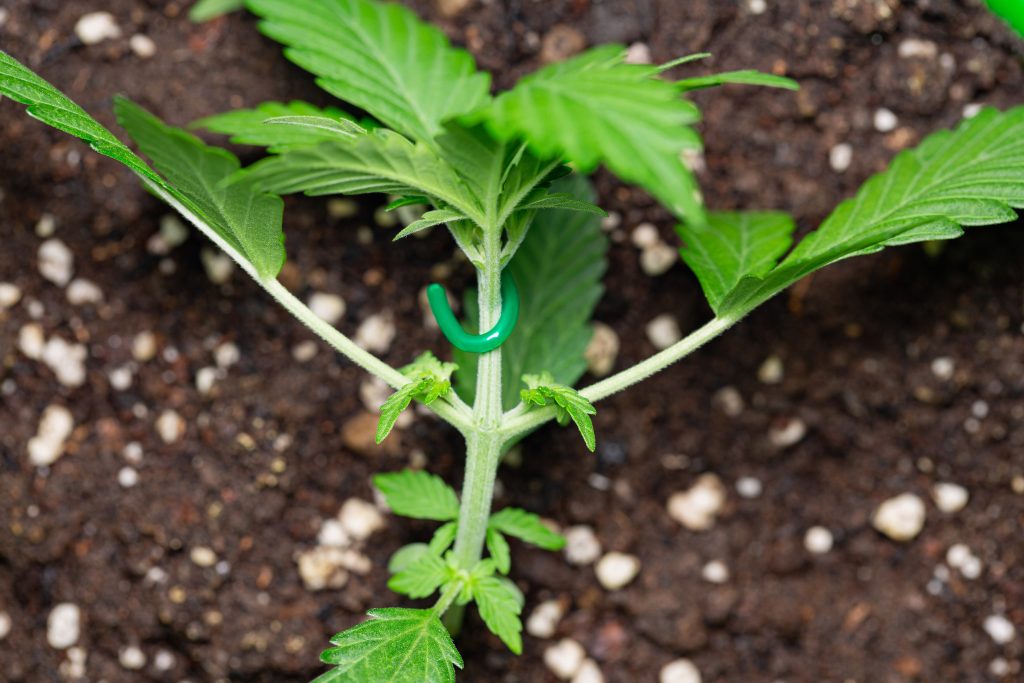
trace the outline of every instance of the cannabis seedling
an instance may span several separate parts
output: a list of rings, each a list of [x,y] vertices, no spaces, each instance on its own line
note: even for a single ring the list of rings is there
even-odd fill
[[[474,602],[484,622],[515,653],[521,650],[522,593],[507,577],[512,564],[508,536],[554,551],[565,541],[531,513],[511,507],[491,513],[495,477],[502,455],[513,443],[550,420],[571,421],[594,450],[593,404],[668,367],[736,323],[753,309],[805,275],[839,260],[897,245],[959,237],[963,227],[1010,222],[1024,205],[1024,107],[1002,113],[988,108],[952,132],[941,132],[901,155],[794,247],[794,220],[779,212],[707,212],[682,153],[699,150],[698,109],[683,96],[690,90],[732,82],[793,88],[786,78],[745,71],[673,81],[667,74],[700,54],[659,66],[627,64],[622,46],[603,46],[523,78],[513,89],[492,96],[489,76],[477,70],[472,58],[400,5],[364,0],[246,0],[265,34],[286,45],[285,56],[314,74],[325,90],[373,117],[359,121],[338,108],[274,102],[205,119],[196,124],[240,143],[265,147],[270,156],[243,170],[235,157],[161,121],[124,98],[114,102],[118,120],[153,164],[144,161],[70,100],[16,60],[0,52],[0,93],[27,105],[30,115],[87,141],[93,149],[125,164],[153,191],[222,248],[279,303],[341,353],[397,390],[382,407],[377,440],[386,438],[403,409],[420,401],[466,438],[466,468],[461,497],[438,477],[418,470],[381,474],[374,481],[396,514],[441,523],[429,542],[404,546],[390,559],[391,589],[416,599],[438,596],[432,607],[374,609],[367,621],[336,636],[322,659],[334,667],[317,681],[451,682],[463,662],[441,617],[454,626],[464,606]],[[477,273],[477,296],[466,300],[467,317],[481,332],[493,329],[506,309],[501,283],[508,277],[518,284],[522,304],[517,327],[500,347],[479,354],[462,340],[451,364],[425,353],[401,370],[391,368],[319,318],[276,279],[285,259],[281,193],[382,194],[394,197],[391,208],[418,205],[426,210],[397,237],[444,224]],[[568,177],[569,166],[583,174],[602,164],[622,179],[642,186],[678,217],[683,259],[695,273],[715,316],[689,336],[639,364],[580,390],[572,388],[586,367],[581,356],[590,336],[588,320],[601,291],[605,246],[589,187],[578,177]],[[202,4],[226,9],[243,4],[239,0],[208,0]]]

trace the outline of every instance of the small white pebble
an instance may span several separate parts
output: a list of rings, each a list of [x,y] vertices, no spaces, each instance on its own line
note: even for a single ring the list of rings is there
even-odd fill
[[[142,445],[138,442],[133,441],[126,444],[122,451],[122,457],[128,462],[136,465],[141,463],[144,455]]]
[[[659,673],[659,683],[702,683],[701,674],[695,665],[688,659],[677,659],[664,666]]]
[[[66,297],[69,303],[73,305],[84,305],[101,303],[103,300],[103,293],[99,286],[91,281],[80,278],[76,278],[70,282],[66,290]]]
[[[159,224],[159,234],[166,246],[172,249],[182,245],[188,238],[189,234],[189,230],[185,223],[176,214],[166,214],[161,217]]]
[[[584,661],[575,675],[571,680],[572,683],[604,683],[605,679],[597,663],[593,660],[588,658]]]
[[[1010,663],[1003,657],[997,657],[991,661],[988,668],[990,674],[998,678],[1004,677],[1010,674],[1012,670]]]
[[[382,354],[388,351],[397,333],[394,317],[388,312],[376,314],[370,316],[362,322],[356,332],[354,340],[360,347],[370,352]]]
[[[136,335],[132,343],[132,354],[134,359],[139,362],[145,362],[154,358],[157,351],[157,341],[155,335],[151,332],[145,331]]]
[[[936,59],[938,55],[938,45],[933,41],[910,38],[902,41],[898,47],[898,55],[902,58],[906,59],[913,58]]]
[[[344,300],[339,296],[332,294],[320,292],[314,292],[309,299],[309,307],[313,313],[330,325],[336,324],[344,315],[346,308]]]
[[[81,619],[81,610],[77,605],[70,603],[60,603],[55,606],[48,615],[47,624],[47,641],[52,648],[59,650],[66,650],[75,644],[80,637]]]
[[[1005,645],[1011,643],[1016,637],[1016,630],[1014,625],[1003,615],[991,615],[985,619],[983,626],[985,631],[992,639],[996,643],[1000,645]]]
[[[803,440],[807,433],[807,427],[805,422],[799,418],[791,418],[783,421],[772,427],[769,432],[769,440],[774,447],[779,448],[787,448],[796,444]]]
[[[730,572],[727,566],[722,562],[718,560],[713,560],[704,565],[701,574],[703,579],[709,583],[720,584],[726,583],[730,577]]]
[[[759,479],[752,477],[742,477],[737,481],[735,486],[738,494],[745,499],[756,499],[763,493],[763,484]]]
[[[547,648],[544,653],[543,660],[548,669],[558,678],[562,680],[570,680],[580,669],[583,664],[586,654],[582,646],[576,641],[568,638],[560,641],[556,644]]]
[[[385,526],[385,519],[373,504],[358,498],[349,498],[343,505],[338,517],[339,522],[350,535],[357,539],[364,539]]]
[[[137,485],[139,478],[138,472],[133,467],[125,466],[120,469],[118,473],[118,483],[123,488],[131,488]]]
[[[886,108],[879,108],[874,115],[874,126],[877,131],[882,132],[890,132],[898,126],[898,118],[892,111]]]
[[[0,282],[0,310],[10,309],[19,302],[22,296],[22,292],[20,288],[12,283],[4,282]]]
[[[640,262],[642,271],[648,276],[655,277],[663,274],[669,271],[679,259],[679,253],[675,248],[663,242],[659,242],[654,245],[643,249],[640,256]]]
[[[67,680],[76,680],[84,679],[86,672],[86,662],[88,658],[88,654],[84,648],[76,646],[66,649],[66,660],[60,664],[58,670],[62,677]]]
[[[56,231],[57,224],[55,215],[48,213],[43,213],[35,226],[35,233],[39,238],[44,239],[51,237]]]
[[[703,531],[711,528],[714,524],[716,517],[725,504],[726,496],[725,488],[718,477],[713,474],[706,474],[701,476],[691,488],[684,492],[673,493],[668,502],[668,515],[687,528],[694,531]]]
[[[953,359],[949,357],[940,357],[933,360],[931,364],[931,373],[939,380],[947,381],[953,378],[955,369],[955,363]]]
[[[949,566],[958,569],[962,567],[973,555],[969,547],[964,544],[959,543],[953,545],[947,550],[946,557],[946,561]]]
[[[147,660],[146,656],[140,648],[134,645],[122,648],[119,652],[118,660],[121,666],[127,670],[140,670],[145,667]]]
[[[551,638],[555,633],[565,611],[561,601],[555,600],[548,600],[539,604],[531,613],[526,621],[525,628],[528,634],[534,637],[544,639]]]
[[[82,16],[76,23],[74,29],[76,34],[84,45],[94,45],[109,39],[115,39],[121,37],[121,30],[112,14],[108,12],[92,12]]]
[[[148,59],[156,55],[157,47],[154,41],[148,36],[144,34],[135,34],[129,40],[129,47],[135,55],[142,59]]]
[[[603,377],[608,375],[614,367],[620,348],[620,342],[617,334],[610,326],[596,321],[593,325],[593,334],[589,343],[584,352],[584,357],[587,362],[589,372],[596,377]]]
[[[29,461],[33,466],[40,467],[50,466],[63,455],[65,442],[72,432],[74,427],[74,418],[68,409],[62,406],[53,404],[47,407],[44,411],[39,424],[36,436],[29,440],[27,447]]]
[[[971,119],[978,115],[984,107],[984,105],[980,103],[969,103],[963,107],[962,115],[964,119]]]
[[[872,520],[873,527],[894,541],[906,542],[915,538],[922,530],[925,522],[926,512],[924,503],[917,495],[910,493],[904,493],[883,502],[875,511]]]
[[[318,344],[312,340],[306,340],[295,345],[292,350],[292,355],[293,359],[300,363],[305,363],[311,361],[317,354],[319,350]]]
[[[767,4],[766,0],[747,0],[746,4],[749,12],[754,15],[759,15],[764,13],[767,9]]]
[[[65,386],[76,387],[83,385],[86,378],[85,362],[87,355],[87,350],[84,345],[69,343],[59,337],[52,337],[44,347],[41,359],[54,373],[58,381]]]
[[[111,370],[108,374],[108,379],[112,388],[118,391],[124,391],[131,387],[133,380],[133,376],[131,368],[126,365],[122,365]]]
[[[839,173],[843,173],[850,168],[852,162],[853,152],[852,146],[846,143],[840,143],[831,148],[829,155],[829,161],[833,170]]]
[[[606,589],[612,591],[621,589],[634,580],[641,568],[641,561],[635,556],[617,552],[610,552],[602,557],[595,567],[595,572],[599,582]]]
[[[200,258],[208,278],[213,284],[222,285],[229,281],[235,268],[235,262],[228,256],[222,252],[209,247],[204,247],[200,253]]]
[[[834,542],[834,538],[832,532],[828,529],[822,526],[813,526],[806,531],[804,538],[804,546],[807,551],[813,554],[826,554],[833,548]]]
[[[204,568],[208,568],[214,566],[217,561],[217,557],[215,553],[211,548],[204,546],[196,546],[190,552],[190,559],[195,565]]]
[[[307,590],[314,591],[322,590],[327,588],[336,589],[343,587],[347,583],[350,572],[344,567],[343,555],[346,551],[338,548],[324,547],[318,547],[299,554],[296,559],[299,573]]]
[[[566,543],[564,551],[568,563],[576,565],[588,565],[597,560],[601,553],[601,545],[594,531],[591,527],[583,525],[569,527],[564,533]]]
[[[205,395],[209,394],[213,387],[219,375],[219,371],[214,367],[204,367],[197,370],[195,381],[196,388],[200,394]]]
[[[173,669],[176,663],[175,655],[167,650],[160,650],[155,655],[153,663],[155,669],[159,672],[165,672]]]
[[[218,345],[214,351],[214,358],[216,363],[219,368],[226,369],[238,363],[241,357],[241,353],[237,345],[231,342],[225,342]]]
[[[983,400],[977,400],[972,403],[971,410],[972,416],[980,420],[987,417],[989,413],[990,408],[987,402]]]
[[[46,344],[45,336],[42,326],[37,323],[27,323],[19,329],[18,346],[19,350],[27,357],[34,360],[40,359],[44,351]]]
[[[932,497],[936,505],[940,511],[950,513],[958,512],[964,508],[969,501],[970,496],[968,490],[962,486],[954,483],[944,482],[938,482],[932,488]]]
[[[634,228],[631,234],[631,240],[634,246],[640,249],[646,249],[662,242],[657,228],[653,224],[645,222],[638,225]]]
[[[38,267],[41,275],[51,282],[61,287],[66,286],[72,278],[74,266],[74,255],[64,242],[56,238],[45,240],[40,246],[38,252]]]
[[[712,397],[712,404],[729,417],[738,417],[745,410],[745,402],[741,393],[735,387],[727,386],[716,391]]]
[[[635,42],[628,47],[625,62],[631,64],[647,65],[653,63],[653,59],[650,48],[646,43],[639,42]]]
[[[666,349],[682,339],[682,335],[677,321],[675,317],[669,314],[663,314],[656,317],[649,322],[645,329],[646,334],[651,343],[659,350]]]
[[[176,442],[184,435],[185,429],[185,422],[176,411],[168,409],[161,413],[156,422],[156,429],[162,441],[166,444],[172,444]]]
[[[324,521],[318,535],[318,543],[322,546],[343,548],[351,545],[352,539],[349,533],[338,519],[329,519]]]
[[[4,640],[8,636],[12,629],[12,620],[7,612],[0,611],[0,641]]]
[[[757,372],[757,376],[759,381],[764,384],[773,385],[781,383],[784,377],[784,365],[782,359],[776,355],[771,355],[762,363]]]
[[[979,578],[983,571],[983,564],[979,558],[972,555],[960,568],[961,575],[968,580],[975,580]]]

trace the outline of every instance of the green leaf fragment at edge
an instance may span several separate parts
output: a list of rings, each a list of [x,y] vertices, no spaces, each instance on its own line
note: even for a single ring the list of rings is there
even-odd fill
[[[331,641],[334,647],[323,652],[320,660],[335,667],[312,683],[453,683],[455,679],[455,667],[463,668],[463,660],[446,629],[434,611],[402,608],[384,608],[368,610],[369,620],[334,636]]]

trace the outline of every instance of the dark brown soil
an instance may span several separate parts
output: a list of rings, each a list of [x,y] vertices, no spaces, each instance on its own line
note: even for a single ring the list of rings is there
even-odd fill
[[[588,455],[570,432],[549,428],[525,441],[523,466],[502,471],[500,505],[517,504],[565,524],[592,524],[605,548],[635,553],[644,563],[636,582],[618,593],[603,591],[590,568],[573,568],[560,556],[517,546],[513,574],[527,596],[527,610],[553,596],[571,604],[558,635],[578,639],[612,682],[653,681],[666,661],[687,655],[710,683],[1020,681],[1024,646],[1024,499],[1010,485],[1024,470],[1024,236],[1019,225],[979,230],[932,256],[915,246],[836,266],[765,306],[737,329],[669,372],[599,406],[597,456]],[[360,371],[324,350],[305,365],[291,361],[291,348],[311,336],[237,273],[227,286],[211,285],[199,261],[203,240],[196,234],[170,256],[171,273],[145,247],[166,211],[123,170],[2,102],[0,106],[1,279],[21,286],[24,301],[0,316],[0,607],[14,623],[0,647],[0,681],[56,682],[65,655],[46,645],[46,616],[59,601],[81,606],[87,681],[306,681],[320,670],[315,659],[331,634],[356,622],[367,607],[396,603],[382,567],[395,547],[426,535],[428,528],[394,519],[365,548],[378,570],[338,590],[312,594],[302,586],[293,556],[314,544],[319,524],[352,495],[369,499],[371,473],[403,467],[413,447],[424,449],[433,471],[456,483],[461,475],[460,443],[453,431],[425,418],[400,435],[401,447],[365,455],[346,447],[341,428],[362,412]],[[708,49],[715,69],[755,67],[800,78],[801,94],[732,88],[699,95],[707,116],[707,197],[712,206],[788,209],[807,230],[897,150],[959,119],[966,104],[1020,102],[1023,45],[972,1],[778,0],[756,17],[741,2],[704,0],[500,0],[476,4],[441,24],[505,84],[573,42],[644,41],[657,60]],[[86,48],[74,39],[74,21],[98,3],[5,0],[1,43],[109,125],[111,95],[125,93],[174,123],[269,99],[325,99],[243,15],[197,27],[186,21],[181,2],[114,0],[101,4],[116,15],[126,37]],[[401,335],[385,358],[401,364],[422,348],[444,349],[443,340],[422,326],[416,294],[452,250],[441,235],[392,246],[383,230],[366,246],[355,239],[358,226],[372,222],[372,204],[354,220],[331,219],[322,201],[288,199],[289,287],[303,295],[314,289],[340,293],[348,303],[343,332],[381,309],[396,313]],[[626,235],[619,235],[598,316],[623,338],[620,369],[654,351],[640,330],[653,316],[671,312],[689,329],[708,317],[693,278],[681,265],[656,280],[643,275]],[[957,481],[972,493],[965,511],[944,515],[929,502],[926,528],[914,542],[898,545],[870,528],[870,512],[888,496],[909,491],[925,497],[935,481]],[[472,621],[461,641],[467,681],[547,681],[542,641],[527,637],[524,656],[512,656]],[[101,285],[106,303],[75,308],[37,271],[35,225],[44,211],[56,215],[58,235],[76,254],[76,273]],[[20,354],[16,340],[34,307],[46,332],[88,345],[88,381],[78,389],[62,387],[46,367]],[[665,501],[704,472],[716,472],[730,488],[728,511],[710,532],[691,534],[666,516]],[[69,406],[77,424],[65,456],[46,472],[29,466],[25,446],[51,402]],[[605,205],[621,213],[625,229],[653,219],[669,238],[672,224],[645,197],[601,177]],[[985,564],[981,578],[927,585],[953,543],[966,543]],[[107,373],[131,360],[131,338],[145,330],[158,335],[158,358],[140,365],[129,390],[113,390]],[[209,397],[198,394],[194,377],[221,341],[234,341],[242,355]],[[767,436],[773,425],[796,417],[808,424],[808,436],[789,449],[772,449]],[[139,485],[123,490],[116,480],[127,441],[144,446]],[[157,415],[170,407],[188,422],[185,440],[164,446],[153,427]],[[802,535],[813,524],[831,528],[837,547],[822,557],[805,552]],[[737,388],[748,407],[733,419],[713,407],[712,395],[724,385]],[[1017,625],[1017,640],[997,646],[981,625],[998,612]],[[897,46],[909,38],[935,41],[941,57],[901,59]],[[760,384],[756,369],[772,353],[786,366],[781,385]],[[829,168],[829,149],[842,141],[854,146],[852,167],[841,175]],[[138,31],[156,40],[157,56],[142,61],[128,49],[127,37]],[[151,663],[137,673],[120,667],[118,651],[139,644]],[[210,546],[230,567],[200,569],[188,557],[195,546]],[[704,562],[725,561],[733,576],[719,587],[700,579]],[[871,123],[878,106],[896,112],[901,127],[883,135]],[[743,475],[761,479],[764,495],[743,500],[732,486]],[[955,359],[955,378],[942,383],[929,367],[941,355]],[[151,664],[160,649],[175,654],[172,670],[158,674]],[[168,573],[163,584],[143,579],[154,566]],[[426,16],[440,18],[432,2],[412,2]],[[594,473],[610,479],[608,491],[592,486]]]

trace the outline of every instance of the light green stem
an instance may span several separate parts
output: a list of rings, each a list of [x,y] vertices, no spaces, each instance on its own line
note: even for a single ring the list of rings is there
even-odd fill
[[[476,393],[471,427],[466,434],[467,459],[454,552],[460,567],[468,571],[478,562],[482,554],[503,438],[501,433],[502,411],[502,352],[500,348],[479,356]],[[501,271],[500,258],[500,233],[495,232],[485,238],[483,267],[478,272],[479,330],[489,330],[500,317],[502,304],[500,286]]]
[[[741,316],[724,318],[715,318],[678,342],[640,363],[581,390],[580,394],[592,402],[596,402],[631,386],[666,368],[697,350],[706,343],[718,336],[737,322]],[[520,407],[508,413],[503,421],[502,434],[507,442],[542,425],[556,416],[554,409],[524,410]]]

